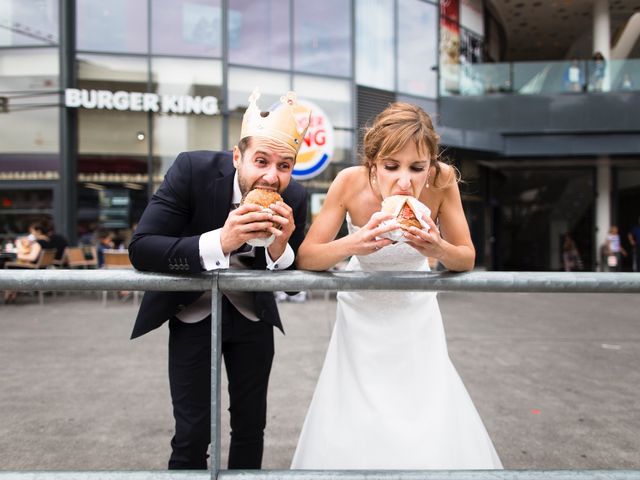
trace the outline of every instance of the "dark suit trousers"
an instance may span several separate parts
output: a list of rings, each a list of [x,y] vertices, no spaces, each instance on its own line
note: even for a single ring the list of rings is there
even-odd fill
[[[260,469],[262,461],[264,428],[266,424],[267,388],[274,353],[273,328],[269,323],[249,321],[230,305],[227,299],[223,297],[222,352],[227,373],[230,404],[231,437],[228,464],[228,469]],[[207,450],[210,443],[210,382],[211,316],[199,322],[188,325],[174,318],[169,321],[169,376],[175,423],[175,434],[171,442],[172,452],[169,462],[169,469],[207,469]]]

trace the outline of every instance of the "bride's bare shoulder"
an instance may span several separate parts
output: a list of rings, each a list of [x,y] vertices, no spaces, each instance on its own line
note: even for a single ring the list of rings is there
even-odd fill
[[[332,182],[331,189],[346,193],[350,191],[355,193],[360,190],[367,182],[367,169],[363,166],[355,166],[351,167],[348,167],[340,171]]]

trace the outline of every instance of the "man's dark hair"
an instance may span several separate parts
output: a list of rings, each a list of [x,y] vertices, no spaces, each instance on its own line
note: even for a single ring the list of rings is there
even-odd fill
[[[243,157],[246,150],[246,149],[250,147],[251,139],[251,137],[243,137],[239,142],[237,146],[241,154]]]

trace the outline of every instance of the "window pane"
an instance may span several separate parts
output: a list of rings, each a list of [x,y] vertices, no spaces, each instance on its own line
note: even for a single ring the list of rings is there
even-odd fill
[[[435,98],[437,88],[437,76],[433,68],[437,63],[437,21],[438,15],[436,6],[417,0],[399,0],[398,75],[398,88],[400,92],[421,96]]]
[[[236,145],[240,138],[242,117],[248,105],[248,98],[255,87],[259,87],[261,94],[258,104],[261,110],[267,110],[273,105],[279,102],[281,96],[291,89],[289,74],[262,71],[245,68],[237,68],[229,67],[228,87],[229,109],[232,113],[229,119],[229,133],[228,142],[230,146]]]
[[[0,90],[3,96],[8,98],[8,111],[0,114],[0,172],[29,172],[22,180],[30,179],[43,180],[56,178],[59,165],[59,108],[58,53],[57,49],[19,49],[18,51],[8,50],[0,50]],[[12,179],[11,174],[0,177],[4,179]]]
[[[284,69],[290,69],[289,0],[265,0],[258,2],[251,0],[229,0],[229,54],[231,63],[242,64]]]
[[[460,7],[460,24],[462,27],[472,31],[478,36],[484,36],[484,21],[483,4],[482,0],[461,0]]]
[[[212,57],[221,57],[222,19],[220,0],[153,0],[152,7],[152,52],[156,54],[185,55]]]
[[[0,46],[32,45],[37,46],[58,44],[58,0],[1,0],[0,5]]]
[[[304,75],[298,75],[294,77],[294,88],[299,98],[311,101],[318,105],[329,117],[334,127],[350,128],[353,126],[352,111],[352,105],[351,86],[350,81],[315,77]]]
[[[88,109],[80,108],[78,114],[79,158],[78,173],[96,174],[107,172],[146,175],[148,147],[146,139],[148,134],[147,112],[139,111],[96,109]],[[147,62],[146,58],[105,55],[82,55],[77,58],[79,77],[79,89],[134,92],[147,92]]]
[[[295,52],[294,66],[295,70],[341,76],[351,76],[351,14],[350,3],[343,0],[327,0],[323,1],[301,0],[294,0],[294,28]]]
[[[77,0],[77,49],[82,50],[136,53],[146,53],[148,49],[147,32],[147,0]]]
[[[220,115],[188,114],[183,115],[158,113],[153,115],[153,151],[154,155],[153,168],[154,181],[160,181],[179,152],[192,150],[220,150],[222,146],[222,121]],[[153,82],[159,95],[169,95],[212,96],[220,99],[222,90],[222,66],[220,61],[165,58],[153,59],[152,68]]]
[[[358,0],[356,4],[356,82],[361,85],[392,91],[395,89],[394,68],[394,5],[393,0]]]

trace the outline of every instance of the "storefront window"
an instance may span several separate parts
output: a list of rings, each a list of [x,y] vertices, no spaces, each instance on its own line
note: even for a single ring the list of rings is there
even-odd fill
[[[152,0],[152,42],[151,49],[153,54],[182,55],[212,57],[220,57],[222,53],[221,45],[222,41],[222,13],[220,0]]]
[[[564,236],[568,233],[576,244],[585,270],[593,270],[595,266],[593,238],[595,211],[594,177],[592,169],[504,169],[492,171],[489,175],[491,237],[495,240],[491,244],[492,270],[523,271],[556,271],[562,269],[562,248]]]
[[[22,49],[16,50],[0,50],[0,91],[5,106],[0,112],[0,180],[56,180],[59,163],[59,134],[58,53],[57,49]]]
[[[289,0],[267,0],[259,2],[252,0],[229,0],[229,58],[231,63],[282,69],[290,69],[290,63]]]
[[[308,100],[318,105],[329,117],[334,127],[349,128],[353,127],[351,85],[349,81],[316,77],[304,75],[296,75],[294,78],[294,83],[293,87],[299,98]]]
[[[248,99],[255,86],[260,89],[261,95],[258,104],[262,110],[267,110],[280,101],[280,97],[291,89],[289,74],[264,71],[245,68],[230,67],[228,74],[228,97],[230,114],[229,121],[229,133],[228,142],[229,148],[236,144],[240,138],[242,117],[248,105]]]
[[[330,0],[311,2],[307,0],[294,0],[294,70],[340,76],[351,76],[351,10],[350,3],[342,0]]]
[[[222,117],[218,114],[207,114],[201,113],[181,114],[165,112],[161,112],[153,114],[153,169],[154,183],[159,183],[179,152],[193,150],[222,150]],[[166,58],[154,58],[152,62],[153,85],[157,88],[155,92],[163,98],[170,96],[184,96],[221,99],[222,89],[222,66],[220,61]]]
[[[146,53],[148,49],[148,21],[147,0],[77,0],[77,50],[118,52],[127,53]]]
[[[394,2],[390,0],[356,0],[356,82],[360,85],[391,91],[395,90],[394,41]]]
[[[0,46],[32,46],[53,45],[58,43],[58,0],[3,0],[0,4]]]
[[[437,90],[437,75],[433,68],[438,66],[437,53],[437,42],[438,29],[437,25],[438,13],[437,6],[417,0],[398,0],[399,13],[398,44],[398,90],[404,93],[425,97],[435,98]]]
[[[93,181],[100,181],[105,173],[117,173],[118,177],[109,177],[113,180],[134,180],[136,174],[142,182],[147,174],[148,136],[148,126],[147,113],[126,108],[120,109],[97,108],[92,104],[92,108],[80,108],[78,114],[78,130],[79,154],[78,171],[81,177]],[[122,92],[147,92],[147,63],[145,58],[105,55],[84,55],[77,58],[79,75],[78,84],[80,89],[86,90],[90,100],[94,100],[91,91]]]

